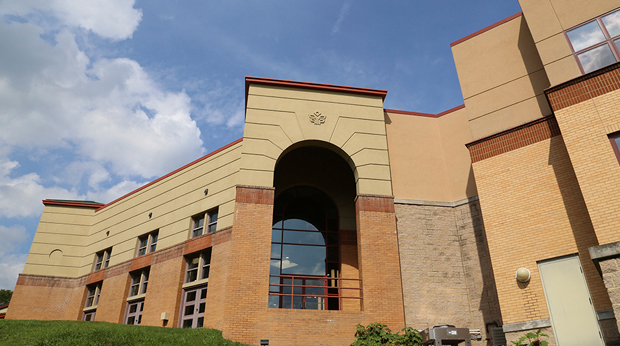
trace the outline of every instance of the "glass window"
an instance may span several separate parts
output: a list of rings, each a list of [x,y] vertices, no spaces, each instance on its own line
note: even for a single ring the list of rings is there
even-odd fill
[[[100,282],[101,283],[94,284],[87,286],[88,290],[88,292],[85,307],[86,308],[92,307],[97,305],[99,299],[102,283]]]
[[[141,323],[141,317],[143,310],[144,301],[143,300],[134,302],[127,304],[127,308],[125,320],[125,324],[138,325],[142,324]]]
[[[131,274],[131,283],[129,293],[129,297],[137,296],[138,295],[145,294],[147,290],[148,279],[149,277],[150,267],[142,270],[135,272]]]
[[[96,253],[95,257],[95,261],[94,270],[95,271],[102,269],[107,268],[109,264],[111,253],[111,248],[104,250]]]
[[[205,213],[192,217],[192,225],[191,236],[192,238],[197,237],[204,234],[210,233],[215,231],[217,227],[218,213],[218,208],[215,208]]]
[[[186,258],[187,264],[185,283],[190,283],[199,280],[209,279],[210,262],[211,258],[211,247],[205,251],[191,256]]]
[[[137,256],[141,256],[151,252],[154,252],[156,249],[158,238],[158,230],[142,236],[138,238],[138,245]]]
[[[612,148],[613,151],[619,163],[620,163],[620,132],[616,132],[609,135],[608,135]]]
[[[596,18],[593,20],[567,31],[566,34],[583,73],[588,73],[620,61],[620,9]]]

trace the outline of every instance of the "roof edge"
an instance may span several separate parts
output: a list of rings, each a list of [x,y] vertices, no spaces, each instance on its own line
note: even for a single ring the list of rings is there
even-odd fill
[[[449,47],[453,47],[463,42],[481,34],[494,28],[509,21],[510,21],[523,15],[523,11],[521,11],[517,13],[497,22],[477,31],[458,40],[451,43]]]
[[[101,210],[138,192],[160,181],[193,165],[205,159],[237,144],[243,141],[243,137],[239,139],[205,155],[196,160],[185,165],[165,175],[142,186],[109,203],[104,205],[100,205],[96,211],[96,212]]]
[[[45,205],[70,206],[78,207],[97,208],[103,207],[104,205],[103,203],[84,201],[62,200],[50,200],[46,199],[41,202]]]
[[[407,111],[391,109],[384,109],[384,111],[391,113],[409,115],[428,117],[434,118],[438,118],[442,116],[446,115],[458,110],[465,108],[464,104],[457,106],[442,112],[435,114],[416,112]]]
[[[245,80],[246,86],[246,102],[250,84],[258,84],[278,86],[291,87],[316,90],[331,91],[359,94],[373,96],[381,96],[384,101],[387,94],[387,90],[365,88],[345,86],[328,84],[316,83],[297,81],[276,79],[257,77],[246,76]]]

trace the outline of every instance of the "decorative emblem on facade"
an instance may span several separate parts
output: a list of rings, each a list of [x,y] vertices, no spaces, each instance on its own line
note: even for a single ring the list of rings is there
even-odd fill
[[[309,115],[310,122],[316,125],[321,125],[321,124],[325,123],[326,117],[325,115],[321,115],[321,113],[317,111],[317,112],[314,113]]]

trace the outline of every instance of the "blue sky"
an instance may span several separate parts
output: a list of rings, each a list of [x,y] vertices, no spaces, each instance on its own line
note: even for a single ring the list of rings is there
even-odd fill
[[[244,76],[254,76],[373,88],[388,90],[385,108],[431,113],[438,113],[463,103],[449,43],[520,11],[517,0],[449,1],[356,1],[352,0],[276,1],[217,1],[47,0],[0,1],[0,205],[0,288],[12,290],[25,262],[43,207],[41,199],[77,199],[107,202],[243,136]]]

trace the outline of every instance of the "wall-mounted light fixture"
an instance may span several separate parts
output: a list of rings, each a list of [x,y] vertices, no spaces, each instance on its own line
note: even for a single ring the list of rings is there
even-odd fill
[[[169,320],[169,313],[167,312],[162,312],[161,315],[161,320]]]
[[[208,189],[208,188],[204,190],[204,195],[206,196],[207,195],[209,190]]]
[[[149,218],[149,220],[152,216],[152,212],[151,212],[148,214]]]
[[[531,272],[526,268],[522,267],[517,270],[515,275],[517,280],[520,282],[525,282],[529,281],[531,277]]]

